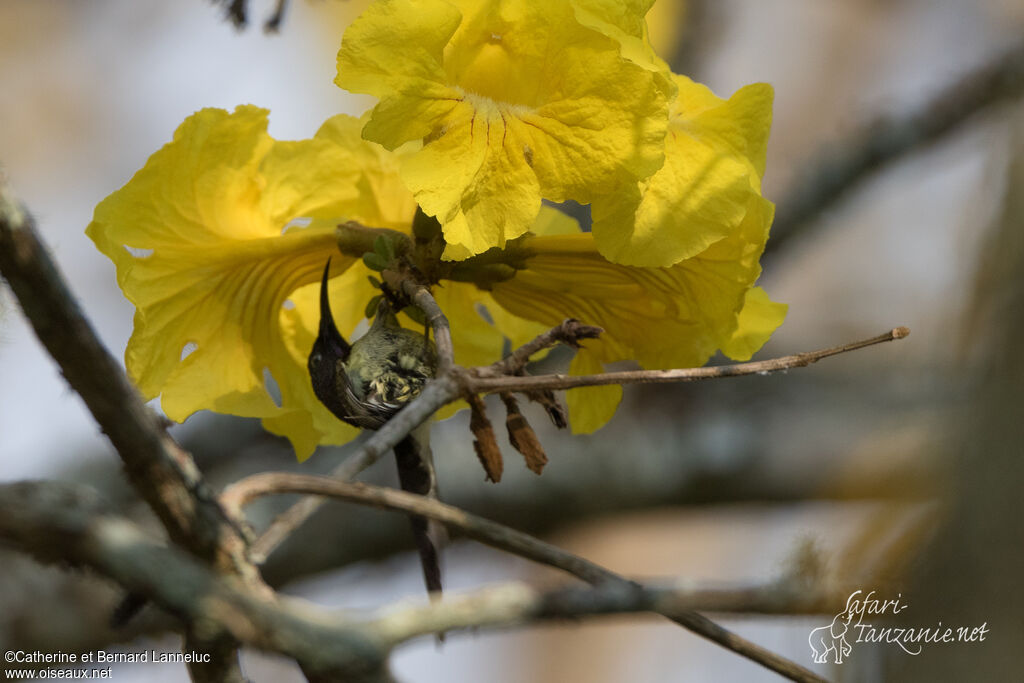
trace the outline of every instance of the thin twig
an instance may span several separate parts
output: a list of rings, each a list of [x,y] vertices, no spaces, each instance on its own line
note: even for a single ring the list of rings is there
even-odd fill
[[[759,374],[763,375],[810,365],[824,358],[860,349],[877,344],[905,338],[911,332],[905,327],[900,327],[872,338],[824,349],[771,359],[737,364],[685,369],[626,371],[576,376],[557,374],[530,376],[478,376],[467,378],[465,382],[467,390],[480,393],[523,392],[544,389],[566,389],[590,386],[684,382]],[[487,375],[491,368],[485,368]]]
[[[585,324],[575,319],[567,319],[557,326],[543,333],[512,352],[509,356],[493,364],[489,367],[497,375],[514,375],[524,368],[532,356],[540,351],[561,343],[577,349],[579,340],[596,338],[604,332],[601,328]]]
[[[247,477],[230,486],[222,495],[222,503],[230,509],[237,510],[258,497],[274,494],[295,493],[331,497],[431,518],[476,540],[543,564],[558,568],[594,585],[613,585],[632,590],[639,588],[638,584],[594,563],[511,528],[477,516],[436,500],[388,488],[345,482],[325,476],[284,473],[265,473]],[[696,612],[679,610],[660,613],[696,633],[793,680],[802,681],[821,681],[812,672],[723,628]]]
[[[994,105],[1021,97],[1024,93],[1024,41],[992,61],[949,85],[905,115],[881,118],[867,124],[831,149],[824,150],[817,162],[808,164],[792,184],[793,190],[779,203],[767,249],[771,254],[807,231],[814,220],[872,173],[906,154],[936,141],[956,130],[979,112]]]
[[[430,292],[427,288],[407,277],[402,279],[401,285],[404,293],[409,297],[410,301],[422,311],[433,332],[439,360],[437,373],[439,376],[447,373],[454,365],[454,349],[449,322]]]
[[[343,481],[352,479],[387,453],[406,435],[429,418],[440,408],[459,396],[458,384],[448,375],[429,382],[420,395],[406,406],[368,439],[358,451],[332,470],[329,475]],[[323,503],[323,498],[307,497],[293,505],[275,518],[250,548],[250,555],[255,563],[260,564],[297,528],[307,520]]]

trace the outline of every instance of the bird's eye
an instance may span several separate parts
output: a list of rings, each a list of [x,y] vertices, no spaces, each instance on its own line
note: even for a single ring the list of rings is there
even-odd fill
[[[319,364],[322,359],[322,357],[320,353],[316,353],[311,356],[310,361],[315,364]]]

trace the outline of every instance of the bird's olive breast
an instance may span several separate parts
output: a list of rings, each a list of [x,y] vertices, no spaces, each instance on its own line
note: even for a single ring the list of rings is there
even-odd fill
[[[378,328],[369,332],[353,344],[351,354],[346,363],[346,370],[354,392],[359,400],[367,400],[370,396],[377,402],[403,404],[418,395],[426,381],[435,374],[437,365],[436,351],[433,343],[417,332],[401,328]]]

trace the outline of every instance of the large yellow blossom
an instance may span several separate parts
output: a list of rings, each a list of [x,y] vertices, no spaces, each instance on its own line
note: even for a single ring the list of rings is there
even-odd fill
[[[670,107],[668,134],[665,140],[665,163],[655,174],[616,193],[600,195],[593,203],[593,230],[600,253],[613,262],[640,266],[669,266],[700,253],[712,244],[733,232],[760,197],[768,136],[771,125],[773,90],[767,83],[743,87],[727,101],[715,96],[706,86],[672,73],[651,47],[644,17],[654,0],[571,0],[580,22],[603,32],[620,43],[622,56],[672,82],[666,91],[674,93]]]
[[[336,212],[357,200],[358,163],[352,152],[322,136],[298,143],[276,142],[266,133],[267,111],[246,105],[232,113],[206,108],[183,122],[172,141],[157,152],[129,183],[98,205],[87,233],[116,265],[119,286],[136,306],[134,331],[126,351],[126,368],[146,398],[162,395],[162,409],[177,422],[202,409],[266,419],[269,429],[285,414],[299,412],[309,424],[315,416],[333,440],[348,440],[355,430],[329,417],[308,388],[304,359],[293,353],[279,320],[290,308],[289,295],[300,285],[315,281],[334,243],[333,225],[285,230],[290,221],[326,210]],[[281,390],[279,406],[265,387],[269,376]],[[295,443],[302,452],[311,450],[309,443]]]
[[[621,57],[622,45],[593,21],[582,23],[571,0],[378,0],[347,29],[338,58],[338,85],[351,90],[381,98],[362,134],[392,150],[406,141],[423,141],[423,148],[402,162],[401,176],[422,208],[441,222],[448,245],[445,258],[462,259],[502,245],[530,229],[543,199],[588,203],[648,177],[662,165],[670,82],[656,71]],[[627,3],[616,19],[629,24],[642,23],[649,2]],[[608,14],[595,10],[590,17]]]
[[[161,406],[170,419],[181,422],[198,409],[261,418],[268,431],[288,436],[301,460],[310,455],[318,444],[345,444],[358,431],[334,417],[314,396],[305,365],[318,320],[317,285],[325,261],[333,256],[331,294],[336,321],[343,334],[351,335],[364,316],[367,300],[377,292],[368,281],[369,271],[358,258],[338,254],[334,230],[342,220],[357,220],[369,225],[408,231],[416,205],[397,177],[398,156],[359,138],[360,121],[343,115],[328,120],[313,139],[297,142],[276,142],[266,133],[267,111],[246,105],[232,113],[206,108],[186,120],[168,143],[123,187],[98,205],[87,233],[116,266],[119,286],[136,307],[134,332],[126,350],[126,367],[145,398],[161,397]],[[466,364],[489,363],[501,356],[505,336],[479,315],[476,305],[493,305],[488,294],[465,284],[451,283],[435,293],[455,325],[456,361]],[[505,333],[521,344],[541,329],[537,323],[506,324]]]
[[[320,443],[344,443],[355,430],[335,418],[314,397],[305,364],[317,328],[317,276],[328,256],[334,256],[330,295],[339,329],[349,337],[363,318],[366,301],[375,293],[361,259],[337,254],[334,226],[347,219],[408,232],[416,207],[398,175],[402,158],[416,149],[392,153],[359,138],[360,120],[345,116],[333,117],[310,141],[276,142],[266,134],[266,111],[242,106],[234,114],[207,108],[190,117],[133,179],[99,205],[87,233],[116,264],[119,285],[137,308],[134,332],[125,355],[129,373],[147,398],[160,395],[165,413],[178,422],[200,409],[262,418],[267,430],[289,437],[301,460]],[[451,322],[458,364],[480,366],[500,357],[506,338],[515,346],[568,316],[605,327],[606,333],[575,357],[572,372],[598,372],[604,363],[631,358],[650,368],[700,365],[719,348],[734,358],[748,358],[781,322],[784,310],[753,286],[771,215],[771,205],[757,196],[733,231],[695,256],[669,268],[635,268],[607,262],[592,235],[580,233],[574,221],[546,207],[532,225],[534,234],[517,242],[518,269],[510,279],[482,284],[442,280],[433,293]],[[575,431],[593,431],[613,414],[621,391],[614,387],[570,391],[570,415]],[[267,386],[268,375],[277,383],[278,397]]]
[[[599,340],[586,343],[570,365],[570,374],[602,373],[604,364],[622,360],[636,360],[643,368],[658,369],[702,366],[718,349],[735,360],[746,360],[765,343],[784,318],[786,306],[771,302],[761,289],[751,287],[761,273],[758,261],[764,246],[773,212],[771,204],[761,199],[733,233],[693,257],[668,268],[640,268],[611,263],[600,254],[594,236],[580,233],[531,237],[523,247],[534,254],[527,260],[527,267],[510,280],[495,285],[492,294],[496,302],[510,313],[551,326],[570,316],[606,329]],[[590,432],[602,426],[613,415],[621,397],[621,386],[575,389],[568,393],[571,423],[575,432]]]
[[[731,234],[761,202],[761,178],[764,172],[767,142],[771,121],[773,90],[766,83],[743,87],[727,101],[716,96],[706,87],[682,76],[673,76],[677,86],[677,96],[671,109],[669,133],[665,143],[665,164],[650,178],[635,184],[626,191],[597,198],[593,205],[594,233],[602,253],[611,260],[628,265],[668,266],[698,254],[712,244]]]

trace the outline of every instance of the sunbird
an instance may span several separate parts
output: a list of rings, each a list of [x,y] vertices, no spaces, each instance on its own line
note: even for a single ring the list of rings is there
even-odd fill
[[[423,334],[401,327],[387,298],[381,300],[369,331],[350,345],[337,329],[330,307],[328,287],[329,258],[321,280],[319,330],[308,359],[308,369],[316,396],[339,419],[362,428],[377,430],[420,393],[427,381],[436,374],[437,356],[435,345]],[[429,423],[424,423],[394,446],[401,489],[415,493],[436,497],[437,485],[429,443]],[[409,516],[428,591],[439,596],[442,587],[438,553],[444,539],[443,527],[422,517]]]

